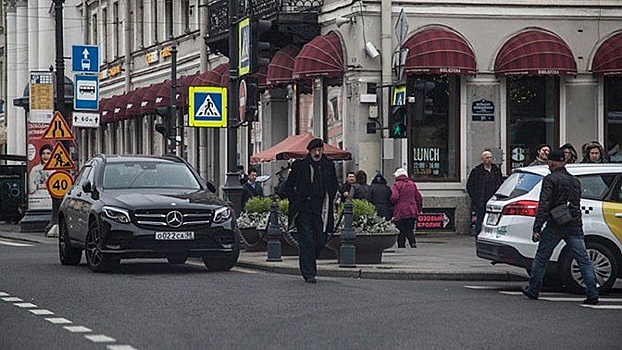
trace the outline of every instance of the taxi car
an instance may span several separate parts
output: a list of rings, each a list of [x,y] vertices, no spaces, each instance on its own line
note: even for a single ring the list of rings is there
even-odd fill
[[[214,195],[215,189],[214,185],[201,179],[196,170],[181,158],[171,155],[157,157],[141,155],[137,156],[98,155],[86,162],[76,177],[75,183],[64,197],[59,209],[59,258],[62,265],[79,265],[83,250],[88,267],[95,272],[113,270],[122,259],[145,258],[166,258],[172,264],[182,264],[190,257],[202,258],[205,265],[210,271],[223,271],[231,269],[239,258],[239,241],[235,216],[232,209],[221,199]]]
[[[533,243],[531,239],[533,225],[537,209],[542,180],[549,172],[548,166],[532,166],[515,170],[487,203],[483,226],[476,242],[477,256],[495,263],[503,263],[524,268],[530,270],[537,248],[537,243]],[[595,271],[600,291],[604,293],[611,289],[617,278],[622,277],[622,176],[622,164],[568,164],[565,168],[580,180],[582,189],[581,208],[586,247]],[[552,282],[561,282],[569,292],[584,293],[584,284],[578,266],[565,242],[561,241],[552,254],[545,279]]]

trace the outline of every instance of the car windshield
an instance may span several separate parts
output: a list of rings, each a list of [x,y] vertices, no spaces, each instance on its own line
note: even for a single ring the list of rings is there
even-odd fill
[[[107,164],[104,171],[103,186],[104,189],[126,189],[155,188],[186,189],[193,189],[198,190],[201,186],[193,174],[183,163],[155,162],[134,162],[112,163]]]
[[[498,199],[512,199],[527,193],[533,189],[543,178],[543,176],[536,174],[524,172],[516,172],[511,175],[507,178],[498,190],[494,196]]]

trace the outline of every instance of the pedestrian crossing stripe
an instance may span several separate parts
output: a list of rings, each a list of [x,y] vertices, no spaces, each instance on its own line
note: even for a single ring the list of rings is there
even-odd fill
[[[191,86],[189,89],[189,125],[197,127],[214,127],[219,128],[227,126],[227,88],[219,87]]]

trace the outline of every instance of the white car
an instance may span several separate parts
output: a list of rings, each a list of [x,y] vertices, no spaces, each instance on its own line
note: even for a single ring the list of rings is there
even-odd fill
[[[525,268],[529,271],[537,249],[537,243],[532,242],[532,230],[537,210],[542,180],[549,172],[548,166],[532,166],[515,170],[502,185],[494,196],[488,201],[482,229],[476,241],[477,256],[495,263],[504,263]],[[583,225],[587,250],[594,267],[600,292],[607,292],[615,282],[616,278],[622,277],[622,183],[622,164],[572,164],[566,166],[567,170],[581,181],[582,191],[581,205]],[[578,266],[565,242],[561,241],[552,254],[547,272],[546,281],[559,281],[571,292],[584,293],[584,284]]]

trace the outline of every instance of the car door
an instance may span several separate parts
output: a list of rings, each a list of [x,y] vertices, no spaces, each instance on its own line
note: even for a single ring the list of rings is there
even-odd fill
[[[607,199],[603,203],[603,215],[606,224],[618,241],[620,246],[622,246],[622,176],[619,177],[610,194]]]
[[[608,230],[604,217],[605,198],[610,193],[610,189],[616,181],[617,174],[613,173],[600,173],[577,176],[581,183],[582,192],[581,197],[581,206],[583,226],[585,234],[588,235],[594,234],[601,235]]]
[[[81,177],[72,190],[73,201],[74,221],[75,233],[71,236],[84,243],[84,238],[86,234],[86,230],[88,229],[88,210],[91,206],[92,201],[91,194],[84,191],[83,186],[87,181],[92,181],[93,175],[94,173],[92,163],[85,165]]]
[[[88,169],[85,165],[78,173],[75,178],[74,184],[72,186],[67,192],[61,207],[66,225],[67,231],[70,237],[75,237],[76,233],[78,229],[76,226],[77,225],[76,206],[77,202],[75,196],[78,191],[77,190],[80,186],[79,184],[84,176],[85,172]]]

